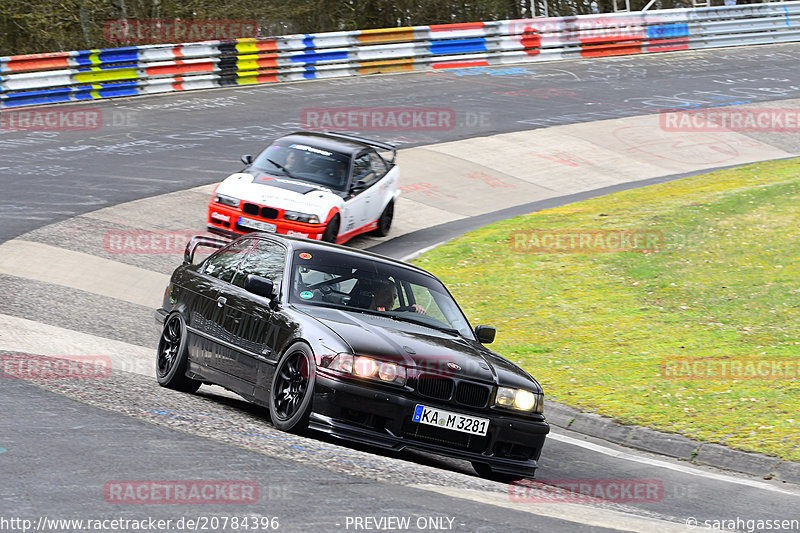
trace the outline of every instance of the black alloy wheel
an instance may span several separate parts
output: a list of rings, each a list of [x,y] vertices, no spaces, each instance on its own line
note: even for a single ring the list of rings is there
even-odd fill
[[[270,415],[274,426],[282,431],[299,432],[307,428],[309,415],[311,411],[311,400],[313,395],[315,364],[309,349],[303,344],[298,343],[289,348],[280,361],[276,370],[273,380],[270,397]]]
[[[202,382],[186,377],[187,359],[188,354],[186,344],[186,328],[182,316],[178,313],[168,316],[164,326],[157,350],[156,365],[156,376],[159,384],[164,387],[185,392],[195,392]]]

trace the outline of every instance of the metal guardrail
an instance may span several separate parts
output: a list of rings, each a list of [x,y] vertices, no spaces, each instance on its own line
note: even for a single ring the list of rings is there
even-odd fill
[[[542,18],[283,36],[271,38],[144,46],[0,57],[0,108],[231,86],[405,71],[469,67],[707,48],[800,41],[800,1],[791,2],[627,13],[615,13],[562,18]]]

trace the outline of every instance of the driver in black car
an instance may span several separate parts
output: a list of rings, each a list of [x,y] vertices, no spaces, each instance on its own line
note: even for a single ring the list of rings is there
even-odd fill
[[[373,295],[370,309],[381,311],[412,311],[417,313],[426,314],[425,308],[417,303],[411,305],[393,309],[397,296],[397,289],[395,284],[388,280],[375,282],[375,287],[372,292]]]

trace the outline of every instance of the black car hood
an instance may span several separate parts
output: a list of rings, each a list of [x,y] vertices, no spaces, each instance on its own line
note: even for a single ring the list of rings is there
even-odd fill
[[[477,342],[465,339],[461,336],[384,316],[313,306],[301,306],[301,310],[326,326],[350,346],[354,354],[369,355],[399,362],[422,373],[426,372],[518,387],[532,388],[531,383],[536,383],[527,373],[509,361],[485,348]],[[541,390],[537,383],[533,388]]]

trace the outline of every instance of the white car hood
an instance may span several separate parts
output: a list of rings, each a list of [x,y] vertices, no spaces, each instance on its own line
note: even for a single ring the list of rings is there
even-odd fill
[[[312,214],[316,214],[321,220],[325,220],[331,208],[342,205],[343,199],[331,190],[315,184],[295,179],[265,175],[258,178],[248,173],[235,173],[224,180],[217,188],[217,193],[260,205]]]

